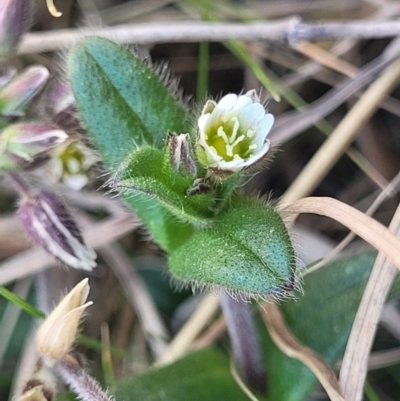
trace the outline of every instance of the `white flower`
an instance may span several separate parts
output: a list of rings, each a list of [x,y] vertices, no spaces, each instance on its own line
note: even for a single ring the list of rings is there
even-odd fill
[[[211,168],[233,172],[237,172],[252,165],[263,157],[269,149],[270,144],[266,138],[274,122],[274,118],[271,114],[267,113],[261,104],[255,90],[251,90],[244,95],[238,96],[234,94],[225,95],[218,103],[211,101],[207,102],[198,121],[198,143],[200,150],[198,155],[200,162]]]

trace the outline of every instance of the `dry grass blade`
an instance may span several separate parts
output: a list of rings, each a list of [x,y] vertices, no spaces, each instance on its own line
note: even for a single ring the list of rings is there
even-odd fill
[[[329,217],[341,223],[380,251],[400,269],[400,239],[393,234],[384,226],[372,218],[352,207],[332,198],[314,197],[299,199],[291,205],[283,209],[285,214],[288,214],[288,220],[290,225],[300,213],[311,213]]]
[[[300,115],[298,111],[289,111],[278,117],[270,136],[271,141],[276,144],[280,144],[286,141],[315,124],[332,112],[340,105],[375,79],[376,75],[378,74],[396,59],[400,53],[400,39],[396,38],[390,43],[382,54],[361,68],[356,78],[348,78],[339,84],[317,100],[307,106],[303,107]]]
[[[322,65],[340,73],[354,79],[358,72],[358,69],[349,63],[345,61],[340,59],[336,56],[330,52],[325,50],[318,46],[308,42],[300,42],[291,46],[299,52]]]
[[[380,325],[397,340],[400,341],[400,312],[397,308],[396,303],[387,303],[382,310],[380,318]]]
[[[345,396],[348,401],[357,401],[362,400],[364,384],[368,366],[368,360],[380,315],[387,295],[397,270],[381,251],[376,260],[372,271],[354,322],[343,360],[340,375],[340,380]],[[398,233],[400,229],[400,206],[399,206],[390,225],[390,230],[395,233]]]
[[[280,311],[276,304],[269,304],[265,303],[261,311],[262,317],[275,344],[288,356],[299,360],[305,364],[316,376],[332,401],[345,401],[341,393],[340,387],[334,372],[328,364],[315,352],[299,343],[290,332],[286,326]]]
[[[385,200],[389,197],[392,197],[398,192],[400,183],[400,171],[380,193],[379,196],[375,199],[371,206],[366,210],[365,214],[369,216],[373,215],[382,203]],[[314,265],[305,272],[303,276],[307,275],[317,270],[323,266],[337,255],[354,239],[355,235],[353,232],[350,232],[344,239],[319,262]]]
[[[212,323],[212,325],[194,342],[193,347],[198,349],[205,348],[211,345],[220,337],[226,332],[227,326],[224,318],[222,316]]]
[[[369,358],[368,363],[368,370],[381,369],[390,365],[394,364],[398,364],[400,361],[400,348],[390,350],[386,351],[380,351],[372,353]]]
[[[165,350],[168,337],[168,331],[145,284],[137,272],[132,266],[131,262],[124,253],[122,249],[116,245],[109,245],[100,252],[111,268],[119,280],[127,298],[136,311],[140,319],[143,330],[152,351],[155,357],[162,355]]]
[[[24,277],[32,275],[49,268],[57,263],[53,257],[48,254],[43,250],[38,248],[34,248],[20,253],[0,264],[0,284],[3,285]],[[92,224],[83,229],[83,235],[87,244],[95,249],[100,248],[105,245],[113,242],[135,229],[141,224],[136,217],[123,216],[119,216],[114,218],[107,218],[100,222]]]
[[[398,82],[400,78],[400,59],[396,59],[384,72],[368,89],[337,127],[335,130],[309,162],[289,188],[282,199],[282,203],[290,203],[310,193],[319,183],[347,148],[355,137],[362,126],[372,115],[377,108],[382,100],[394,87]]]
[[[251,401],[259,401],[258,399],[245,384],[236,369],[235,364],[232,358],[231,357],[230,366],[230,371],[234,380],[244,393]]]
[[[187,322],[171,342],[161,357],[157,362],[158,365],[162,365],[171,363],[180,357],[190,348],[192,343],[194,340],[218,310],[220,302],[218,296],[211,294],[212,295],[207,295],[200,305]]]

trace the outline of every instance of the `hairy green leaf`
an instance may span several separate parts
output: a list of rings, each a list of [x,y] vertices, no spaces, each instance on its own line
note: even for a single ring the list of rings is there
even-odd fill
[[[86,37],[71,51],[68,62],[68,70],[72,88],[80,114],[95,144],[108,168],[115,169],[136,146],[147,144],[162,148],[168,131],[183,133],[189,132],[192,127],[191,117],[188,112],[178,100],[173,96],[160,77],[147,64],[123,47],[103,38],[95,37]]]
[[[127,196],[138,194],[148,199],[149,208],[153,205],[157,204],[163,207],[177,219],[184,222],[198,226],[205,226],[210,224],[212,215],[211,206],[215,197],[213,190],[206,194],[188,195],[187,193],[193,182],[193,177],[172,170],[170,164],[169,156],[156,148],[144,147],[129,156],[117,173],[116,178],[118,187],[124,190]],[[153,234],[157,237],[156,233]]]
[[[203,227],[211,224],[212,211],[211,206],[216,196],[212,191],[206,194],[188,195],[187,191],[193,183],[193,177],[172,171],[164,152],[155,148],[146,146],[128,156],[118,171],[115,178],[117,187],[121,190],[126,200],[141,219],[155,239],[164,250],[170,252],[189,238],[194,231],[194,227]]]
[[[252,198],[236,199],[231,205],[229,209],[212,228],[198,231],[186,242],[172,254],[169,260],[169,265],[173,274],[181,280],[202,286],[203,284],[222,286],[234,291],[238,291],[248,294],[264,295],[269,294],[280,294],[286,290],[292,289],[294,282],[295,257],[292,244],[287,230],[279,214],[272,208],[263,204]]]

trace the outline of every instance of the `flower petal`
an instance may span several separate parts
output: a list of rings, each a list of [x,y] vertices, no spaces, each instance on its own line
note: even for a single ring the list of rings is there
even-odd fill
[[[252,165],[264,156],[269,149],[269,142],[266,138],[274,122],[274,117],[266,112],[264,108],[260,103],[256,93],[253,89],[244,95],[238,96],[234,94],[229,94],[225,96],[215,105],[207,102],[205,109],[207,114],[202,114],[198,120],[198,151],[199,161],[210,168],[234,173]]]
[[[230,110],[234,107],[238,97],[237,96],[236,94],[229,94],[225,96],[220,100],[215,108],[213,113],[217,113],[221,111],[225,111]]]

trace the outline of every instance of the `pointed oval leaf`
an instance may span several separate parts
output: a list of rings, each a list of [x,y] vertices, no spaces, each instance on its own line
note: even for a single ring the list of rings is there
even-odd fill
[[[282,219],[276,211],[254,199],[249,198],[236,200],[212,229],[201,230],[196,233],[170,256],[169,265],[173,274],[180,279],[198,286],[215,285],[225,287],[234,292],[238,291],[250,295],[280,294],[293,288],[295,275],[295,259],[294,252],[290,237]]]
[[[71,85],[80,114],[95,144],[103,157],[104,161],[108,168],[115,169],[137,145],[149,144],[159,148],[163,146],[168,131],[183,133],[189,132],[192,126],[191,117],[188,112],[172,94],[160,77],[147,64],[123,47],[103,38],[95,37],[86,37],[71,51],[68,62],[68,69]]]

